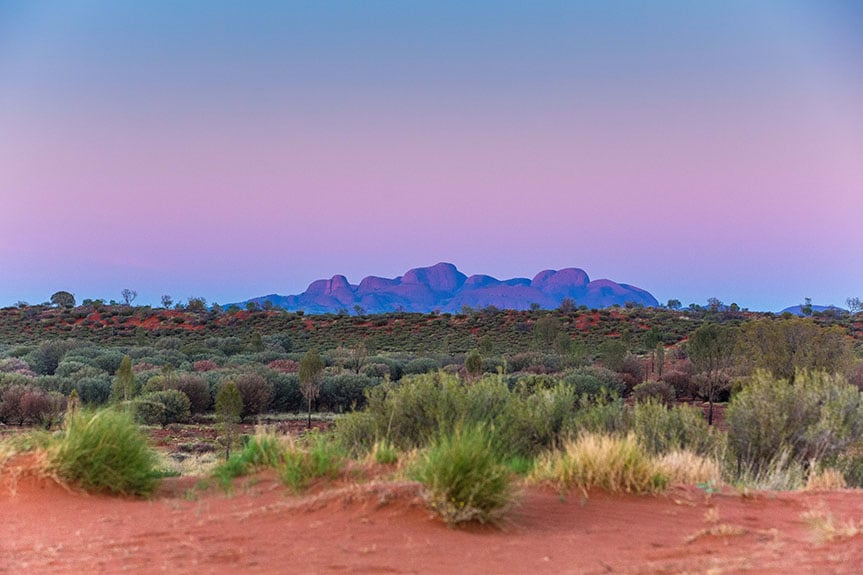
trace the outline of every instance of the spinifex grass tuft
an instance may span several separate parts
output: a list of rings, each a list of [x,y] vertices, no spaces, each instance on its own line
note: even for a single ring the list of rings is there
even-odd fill
[[[439,436],[420,458],[411,475],[426,486],[426,499],[430,507],[448,523],[452,525],[471,521],[494,522],[514,503],[515,496],[510,480],[510,472],[501,462],[495,448],[492,435],[487,428],[478,426],[455,429],[452,433]]]
[[[579,488],[584,493],[593,488],[613,492],[654,493],[664,490],[671,477],[659,464],[637,441],[632,434],[624,437],[585,433],[576,440],[566,442],[561,450],[548,452],[538,460],[532,475],[533,481],[550,483],[561,489]]]
[[[146,496],[153,492],[157,485],[156,456],[130,415],[120,411],[108,409],[94,412],[86,411],[76,412],[67,418],[65,433],[49,451],[49,458],[52,469],[64,480],[78,485],[88,491],[127,495]]]
[[[253,472],[257,470],[267,468],[275,470],[281,480],[294,491],[302,491],[316,478],[333,478],[337,477],[344,463],[344,451],[329,435],[320,433],[310,433],[302,441],[279,437],[271,432],[261,432],[250,438],[244,448],[214,470],[215,476],[223,488],[228,488],[233,479]]]

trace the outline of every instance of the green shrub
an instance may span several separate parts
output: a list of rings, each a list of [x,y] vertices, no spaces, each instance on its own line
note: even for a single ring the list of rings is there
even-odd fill
[[[793,385],[785,380],[775,378],[759,370],[732,400],[726,413],[726,420],[729,426],[729,442],[740,468],[757,474],[784,450],[788,450],[790,459],[800,462],[828,460],[839,456],[845,449],[863,438],[863,403],[860,390],[846,383],[842,376],[832,376],[822,372],[798,372]]]
[[[504,415],[496,423],[495,430],[500,446],[508,453],[530,458],[561,440],[574,426],[577,398],[572,387],[559,382],[553,389],[540,389],[529,395],[514,394],[509,398]]]
[[[568,384],[573,386],[576,394],[581,395],[598,396],[611,394],[618,395],[622,395],[625,390],[625,385],[620,375],[608,369],[600,367],[583,367],[572,371],[565,375],[563,381]]]
[[[106,375],[101,377],[85,377],[81,379],[76,383],[75,388],[82,402],[87,405],[94,406],[98,406],[107,402],[110,398],[112,386],[111,381],[109,376]]]
[[[574,431],[581,432],[587,432],[607,434],[623,432],[627,427],[625,405],[623,399],[615,395],[602,394],[595,397],[584,395],[579,399],[572,426]]]
[[[403,372],[407,375],[413,375],[430,373],[441,369],[441,363],[433,358],[424,357],[411,360],[404,367]]]
[[[324,377],[322,384],[321,391],[318,401],[319,409],[339,413],[364,407],[366,400],[365,390],[380,383],[380,380],[374,380],[364,375],[348,374]]]
[[[274,392],[272,403],[273,410],[279,412],[298,412],[302,410],[304,406],[302,394],[300,390],[299,377],[297,373],[284,373],[270,369],[264,372],[265,377],[272,383]]]
[[[665,405],[672,405],[675,401],[675,391],[670,385],[664,382],[648,381],[636,385],[633,389],[633,397],[636,402],[643,402],[649,400],[657,401]]]
[[[300,491],[308,487],[312,481],[318,478],[336,478],[344,464],[344,453],[340,446],[328,435],[315,432],[306,435],[302,441],[281,438],[269,432],[264,432],[251,437],[242,450],[217,467],[214,474],[222,486],[228,488],[232,479],[266,468],[274,469],[284,484],[296,491]]]
[[[258,469],[265,468],[275,468],[281,464],[286,448],[284,442],[271,433],[259,433],[249,438],[241,451],[228,458],[228,460],[216,467],[213,473],[222,487],[227,489],[233,479],[246,475]]]
[[[686,450],[703,455],[714,454],[720,441],[705,419],[700,409],[683,405],[670,408],[655,399],[649,399],[635,404],[632,410],[631,428],[635,435],[649,452],[655,454],[663,454],[678,450]]]
[[[165,414],[165,405],[161,402],[157,396],[157,392],[151,392],[143,395],[135,400],[134,405],[135,420],[142,425],[163,425],[166,423]]]
[[[376,441],[371,450],[372,456],[375,462],[381,465],[390,465],[396,463],[399,458],[399,452],[393,445],[386,440]]]
[[[252,373],[247,373],[238,376],[234,381],[241,395],[243,403],[243,410],[242,417],[246,417],[263,413],[270,409],[274,394],[274,388],[273,384],[265,379],[260,375]]]
[[[307,447],[304,449],[294,442],[285,453],[284,462],[276,469],[283,482],[294,491],[300,491],[306,488],[314,480],[320,478],[335,479],[344,465],[345,454],[340,445],[328,434],[313,432],[303,437]]]
[[[146,439],[129,415],[120,411],[108,409],[94,412],[86,411],[77,411],[67,418],[65,432],[48,454],[51,465],[59,477],[78,485],[88,491],[127,495],[145,496],[153,492],[157,484],[155,466],[157,457],[147,444]]]
[[[508,470],[502,463],[495,447],[493,434],[481,426],[458,428],[450,434],[444,434],[437,438],[422,456],[411,472],[412,477],[424,484],[426,491],[425,497],[430,508],[451,525],[472,521],[495,522],[513,504],[515,497]]]
[[[148,425],[164,425],[172,423],[183,423],[188,422],[190,415],[190,401],[185,394],[176,390],[167,390],[149,393],[142,396],[135,401],[135,408],[136,418],[142,423]]]
[[[194,414],[203,413],[211,408],[213,400],[206,380],[200,377],[188,374],[183,374],[167,380],[167,388],[171,390],[176,390],[186,395],[189,401],[190,408],[190,412]]]

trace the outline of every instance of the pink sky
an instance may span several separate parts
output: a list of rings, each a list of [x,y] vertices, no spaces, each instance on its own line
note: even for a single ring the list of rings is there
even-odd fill
[[[343,272],[354,283],[366,275],[396,276],[410,268],[449,260],[466,273],[529,277],[544,268],[582,267],[594,278],[606,277],[647,289],[659,299],[701,303],[713,296],[754,309],[779,309],[811,297],[815,303],[843,305],[846,297],[863,295],[863,67],[862,12],[851,3],[777,2],[768,9],[742,6],[657,8],[644,15],[605,8],[570,8],[540,3],[534,10],[504,3],[465,8],[452,4],[384,12],[384,6],[293,9],[283,6],[266,17],[217,4],[207,12],[153,3],[149,11],[121,2],[108,11],[73,1],[63,8],[0,7],[0,112],[0,305],[43,301],[60,288],[85,298],[118,298],[122,287],[137,289],[143,302],[156,303],[163,293],[225,303],[268,293],[297,293],[313,280]]]

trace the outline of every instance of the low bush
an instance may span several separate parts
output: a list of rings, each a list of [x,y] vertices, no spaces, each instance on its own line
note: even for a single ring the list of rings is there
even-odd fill
[[[157,457],[148,445],[146,439],[129,415],[120,411],[106,409],[98,411],[77,411],[67,418],[65,432],[49,451],[49,460],[52,468],[62,479],[78,485],[88,491],[127,495],[145,496],[153,492],[157,484],[157,475],[155,469]]]
[[[720,435],[714,432],[705,419],[700,409],[684,405],[669,407],[653,398],[634,405],[631,414],[630,429],[650,453],[663,454],[678,450],[685,450],[704,455],[714,455],[721,442]]]
[[[172,423],[184,423],[189,421],[190,415],[190,400],[183,392],[171,389],[144,394],[135,400],[135,410],[136,418],[142,423],[148,425],[164,425]]]
[[[49,428],[53,425],[59,423],[66,406],[66,398],[58,392],[48,392],[34,386],[13,385],[4,389],[0,395],[0,422],[19,424],[39,424]]]
[[[185,374],[173,377],[166,381],[166,387],[170,390],[176,390],[186,395],[189,401],[191,414],[196,414],[203,413],[209,410],[212,406],[213,400],[206,380],[197,376]]]
[[[495,444],[493,434],[482,426],[457,428],[454,432],[440,435],[423,454],[411,472],[412,477],[425,485],[425,497],[429,507],[449,524],[454,525],[477,520],[483,523],[497,521],[514,502],[515,496],[510,480],[510,472],[501,462]]]
[[[329,435],[321,433],[312,433],[304,436],[305,450],[295,442],[291,444],[285,453],[284,461],[276,470],[283,482],[294,491],[300,491],[308,487],[313,480],[321,478],[336,479],[344,464],[345,454],[340,445]]]
[[[243,400],[243,410],[242,417],[247,417],[260,414],[269,410],[274,396],[274,388],[273,384],[260,375],[252,373],[246,373],[236,377],[235,382]]]
[[[573,386],[575,391],[579,395],[599,396],[609,394],[622,395],[626,388],[622,377],[618,374],[608,369],[600,367],[583,367],[572,371],[563,377],[563,381]]]
[[[433,372],[442,368],[441,363],[433,358],[424,357],[411,360],[404,366],[403,370],[404,374],[409,375],[423,374]]]
[[[672,405],[675,400],[675,391],[670,385],[664,382],[648,381],[637,385],[633,389],[633,397],[636,402],[643,402],[649,400],[654,400],[666,405]]]
[[[302,441],[282,438],[270,432],[264,431],[250,438],[242,450],[217,467],[214,474],[223,487],[228,488],[233,479],[264,468],[274,469],[284,484],[295,491],[300,491],[308,487],[314,479],[323,478],[333,479],[337,477],[344,464],[344,453],[340,446],[328,435],[320,433],[312,433],[305,436]]]
[[[579,489],[586,495],[591,488],[612,492],[655,493],[663,490],[672,478],[669,474],[647,450],[643,448],[633,435],[621,436],[602,435],[586,433],[573,440],[567,441],[560,450],[551,451],[540,457],[531,476],[533,481],[551,484],[562,490]]]
[[[112,387],[112,383],[110,377],[106,375],[99,377],[85,377],[81,379],[76,383],[75,388],[82,402],[87,405],[92,406],[99,406],[107,402],[110,398]]]
[[[365,391],[381,382],[363,375],[351,374],[340,374],[323,378],[320,396],[317,401],[320,410],[342,413],[349,410],[364,408],[366,401]]]
[[[840,456],[847,448],[863,440],[863,402],[859,389],[845,382],[844,378],[820,372],[798,372],[793,385],[784,379],[777,379],[760,370],[754,374],[739,393],[735,395],[726,412],[726,420],[729,426],[729,442],[740,468],[756,476],[782,452],[787,450],[789,459],[806,464],[812,460],[828,462]]]
[[[694,399],[698,393],[697,385],[694,384],[691,374],[686,371],[675,369],[662,374],[661,381],[669,385],[674,391],[676,397],[681,398]]]

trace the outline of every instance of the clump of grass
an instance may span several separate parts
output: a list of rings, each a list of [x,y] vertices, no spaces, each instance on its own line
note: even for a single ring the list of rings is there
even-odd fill
[[[57,476],[88,491],[123,495],[146,496],[154,491],[158,483],[156,469],[157,457],[130,415],[121,411],[108,409],[93,412],[77,411],[66,418],[65,432],[49,450],[50,466]]]
[[[777,452],[768,462],[755,466],[742,468],[736,477],[736,484],[745,489],[780,491],[789,491],[801,489],[805,486],[805,470],[803,465],[797,460],[792,457],[790,449],[784,448]]]
[[[669,477],[671,483],[719,485],[721,481],[721,469],[719,463],[714,459],[683,450],[676,450],[659,457],[658,462],[659,466]]]
[[[335,479],[344,465],[345,453],[341,446],[328,435],[316,432],[307,435],[305,439],[307,446],[304,450],[297,442],[292,442],[284,453],[284,458],[282,463],[275,468],[282,482],[295,491],[300,491],[308,487],[313,480],[320,478]]]
[[[387,440],[378,440],[372,447],[370,454],[371,460],[380,465],[391,465],[397,463],[399,459],[399,451]]]
[[[495,523],[513,504],[516,498],[510,479],[510,472],[501,462],[495,448],[491,432],[483,426],[458,427],[453,432],[439,436],[419,458],[410,473],[413,478],[424,484],[426,500],[430,508],[450,525],[456,525],[468,522]]]
[[[504,465],[513,473],[522,477],[527,476],[530,474],[534,467],[534,459],[522,456],[516,455],[505,460]]]
[[[267,468],[275,470],[282,482],[295,491],[303,490],[316,478],[336,478],[344,465],[344,450],[326,434],[318,433],[308,434],[302,441],[282,438],[269,431],[264,431],[250,437],[241,451],[233,455],[225,462],[216,467],[213,474],[223,488],[229,488],[232,480],[258,470]]]
[[[851,520],[837,524],[832,514],[823,509],[811,509],[802,515],[802,517],[814,532],[819,543],[829,542],[838,539],[846,539],[858,536],[863,534],[863,524],[858,523]]]
[[[808,491],[827,491],[845,489],[847,484],[843,475],[840,471],[830,467],[821,469],[812,469],[806,483],[805,489]]]
[[[561,449],[548,452],[537,461],[531,479],[536,482],[549,483],[562,490],[579,489],[586,495],[590,489],[598,489],[611,492],[654,493],[662,491],[669,483],[671,476],[637,441],[634,435],[618,436],[584,433],[575,440],[568,440]]]

